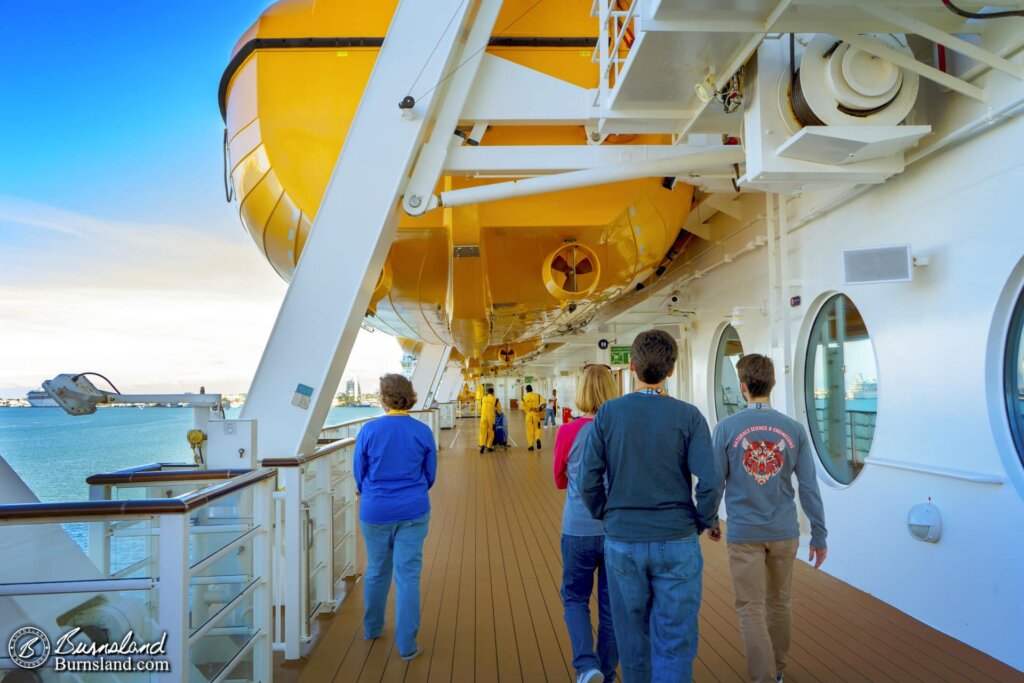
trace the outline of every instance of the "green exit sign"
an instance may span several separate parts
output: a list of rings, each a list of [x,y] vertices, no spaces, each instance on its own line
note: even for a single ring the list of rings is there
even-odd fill
[[[612,346],[610,349],[610,361],[612,365],[628,365],[630,361],[630,356],[631,346]]]
[[[532,384],[534,382],[535,378],[532,376],[526,376],[524,381],[528,384]]]

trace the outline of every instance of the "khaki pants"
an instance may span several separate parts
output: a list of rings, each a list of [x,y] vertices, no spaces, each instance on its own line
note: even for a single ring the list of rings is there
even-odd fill
[[[762,543],[728,543],[728,552],[737,608],[749,675],[752,683],[775,683],[776,675],[783,673],[791,638],[791,585],[794,561],[799,542],[798,538],[788,540]]]

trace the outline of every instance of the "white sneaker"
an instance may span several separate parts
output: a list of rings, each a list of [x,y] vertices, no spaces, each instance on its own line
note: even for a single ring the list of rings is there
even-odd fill
[[[604,683],[605,679],[602,673],[596,669],[591,669],[580,674],[577,678],[577,683]]]

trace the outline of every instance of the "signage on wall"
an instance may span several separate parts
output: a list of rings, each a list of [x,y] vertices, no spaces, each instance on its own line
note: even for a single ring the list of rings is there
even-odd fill
[[[631,346],[612,346],[610,353],[610,361],[612,365],[628,365],[630,361]]]
[[[600,339],[598,342],[598,346],[600,350],[607,350],[609,347],[609,341],[606,339]]]
[[[526,376],[525,378],[525,382],[529,384],[532,384],[535,380],[536,379],[532,376]]]

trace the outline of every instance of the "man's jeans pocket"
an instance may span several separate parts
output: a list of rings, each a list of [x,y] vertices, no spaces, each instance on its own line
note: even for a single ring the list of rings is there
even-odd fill
[[[703,562],[696,536],[695,537],[677,541],[662,542],[658,543],[658,559],[660,565],[655,573],[673,577],[682,580],[688,580],[700,574]]]
[[[605,562],[611,572],[618,576],[625,577],[632,577],[636,576],[638,572],[635,557],[635,550],[636,544],[605,540]]]

